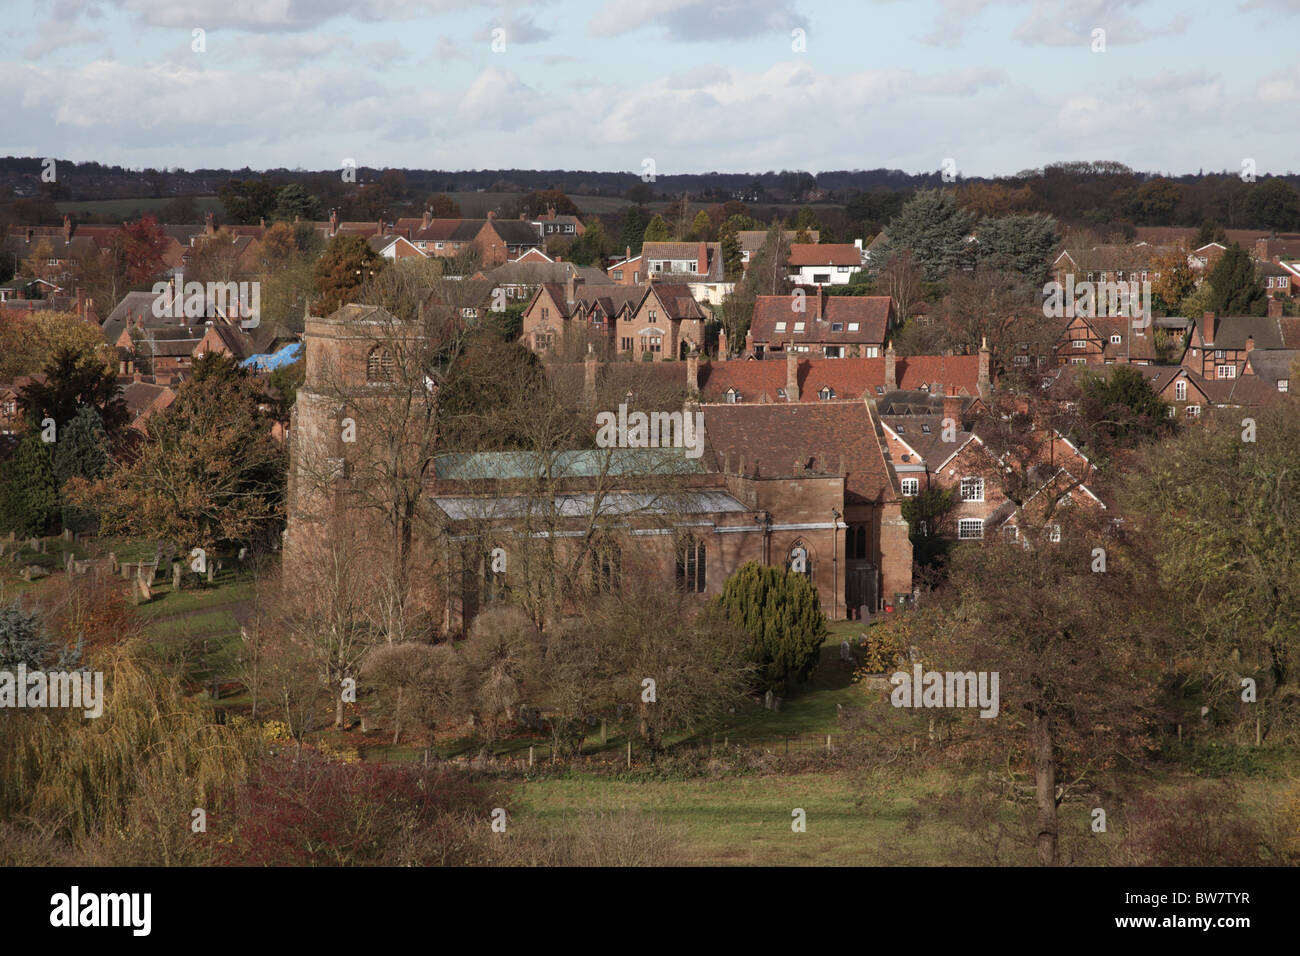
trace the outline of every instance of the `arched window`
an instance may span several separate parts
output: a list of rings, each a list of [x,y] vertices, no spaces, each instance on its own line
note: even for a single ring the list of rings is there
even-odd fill
[[[797,540],[792,546],[788,554],[786,564],[786,570],[804,574],[811,579],[813,562],[811,553],[808,548],[801,540]]]
[[[370,351],[367,357],[367,382],[388,382],[393,380],[393,361],[391,353],[385,348],[376,345]]]
[[[846,533],[846,551],[848,560],[864,560],[868,558],[867,549],[867,527],[862,524],[852,524],[847,526]]]
[[[488,550],[484,560],[483,593],[483,604],[495,604],[503,601],[507,598],[508,587],[506,583],[506,553],[504,548],[494,547]]]
[[[706,549],[704,543],[694,536],[688,534],[678,544],[676,559],[676,579],[678,588],[693,593],[704,593],[706,586]]]

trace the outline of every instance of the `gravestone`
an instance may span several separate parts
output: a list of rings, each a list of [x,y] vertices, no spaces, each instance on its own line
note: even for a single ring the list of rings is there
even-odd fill
[[[841,642],[840,649],[840,657],[842,661],[850,661],[852,656],[849,642],[846,640]]]
[[[180,591],[183,572],[183,566],[181,562],[177,561],[173,561],[172,566],[172,588],[174,593]]]
[[[771,710],[775,709],[773,705],[775,697],[773,691],[769,689],[764,696],[764,705],[765,709]]]

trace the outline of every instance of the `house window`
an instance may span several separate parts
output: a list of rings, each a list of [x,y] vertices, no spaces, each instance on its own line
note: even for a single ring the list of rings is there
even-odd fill
[[[870,358],[875,358],[879,357],[879,351],[878,346],[865,346],[865,357]]]
[[[825,358],[839,358],[843,357],[843,346],[823,346],[823,353]]]
[[[651,309],[653,310],[649,310],[648,319],[650,323],[657,323],[657,314],[656,310]]]
[[[622,280],[623,276],[622,270],[615,270],[612,277],[616,280]]]
[[[1214,350],[1214,359],[1222,359],[1225,354],[1223,350]]]
[[[843,332],[843,323],[833,322],[831,325],[831,332]]]
[[[1087,340],[1072,340],[1072,348],[1075,350],[1082,350],[1086,349],[1087,345]]]
[[[1110,340],[1111,344],[1122,344],[1122,337],[1119,333],[1115,333],[1110,336]]]
[[[805,328],[805,322],[801,321],[796,321],[794,327],[794,333],[800,333],[804,332]]]
[[[1071,365],[1082,365],[1086,364],[1086,358],[1073,358],[1069,361]]]
[[[786,392],[784,388],[777,388],[777,397],[783,400],[786,398]]]
[[[962,477],[960,484],[960,497],[963,502],[984,502],[984,479],[980,477]]]
[[[621,337],[621,351],[632,351],[633,347],[633,339],[630,337]]]
[[[1277,388],[1279,392],[1289,392],[1289,379],[1278,379]]]
[[[860,323],[856,322],[848,322],[848,332],[855,332],[859,331],[860,327]]]
[[[704,593],[706,585],[706,551],[704,543],[692,535],[687,535],[681,542],[677,550],[676,567],[677,586],[681,589],[693,593]]]
[[[741,399],[741,393],[733,387],[728,389],[725,394],[725,399],[726,403],[738,403]]]
[[[1216,367],[1216,374],[1218,379],[1231,379],[1236,377],[1236,365],[1220,365]]]
[[[830,282],[830,273],[813,273],[813,284],[825,284]]]
[[[618,590],[621,576],[621,551],[615,542],[606,540],[597,544],[592,551],[592,581],[593,591],[609,591]]]
[[[821,400],[829,400],[834,398],[835,396],[834,390],[828,386],[824,386],[818,393]]]
[[[1013,525],[1008,525],[1003,528],[1003,534],[1009,543],[1014,543],[1018,540],[1019,534],[1019,530],[1017,526]]]
[[[367,354],[367,381],[372,383],[392,381],[393,361],[391,354],[387,349],[376,346]]]
[[[1199,418],[1201,410],[1200,405],[1188,405],[1186,408],[1186,414],[1188,418]]]
[[[543,322],[548,321],[549,317],[549,310],[546,306],[541,309],[541,318]]]
[[[1048,526],[1048,541],[1055,543],[1059,543],[1061,540],[1061,529],[1059,524],[1053,524]]]
[[[919,479],[915,478],[903,478],[900,483],[902,496],[911,497],[919,494]]]
[[[845,266],[837,266],[837,272],[843,274],[851,272],[851,267]]]
[[[775,325],[775,331],[779,333],[786,331],[787,327],[786,321],[777,321]]]
[[[1025,355],[1016,355],[1013,359],[1014,364],[1019,365],[1029,365],[1029,356]]]
[[[658,336],[649,337],[646,343],[646,351],[653,354],[661,353],[662,347],[662,337]]]
[[[931,426],[928,424],[921,424],[921,430],[923,434],[931,434]]]
[[[960,519],[958,523],[958,536],[959,540],[983,539],[983,519]]]
[[[1175,383],[1175,400],[1179,402],[1187,401],[1187,382],[1182,380]]]

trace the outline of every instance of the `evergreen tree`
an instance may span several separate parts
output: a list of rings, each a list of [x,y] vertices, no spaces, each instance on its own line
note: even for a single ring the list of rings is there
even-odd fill
[[[1060,241],[1056,220],[1046,214],[1025,214],[984,219],[980,224],[976,249],[979,260],[996,268],[1014,270],[1035,283],[1046,280],[1050,261]]]
[[[644,231],[643,242],[663,242],[672,239],[671,229],[661,215],[656,214],[651,220]]]
[[[631,250],[631,254],[635,256],[640,253],[647,225],[646,212],[642,206],[633,205],[626,210],[620,222],[620,236],[621,244]]]
[[[1207,278],[1213,290],[1210,300],[1210,309],[1221,315],[1237,315],[1262,314],[1266,305],[1263,285],[1256,276],[1254,262],[1246,250],[1235,243],[1229,247]]]
[[[60,431],[72,420],[81,406],[90,406],[95,409],[105,430],[112,436],[126,424],[129,414],[114,376],[105,364],[94,356],[65,348],[58,352],[44,370],[45,381],[32,381],[19,392],[19,402],[25,411],[28,424],[38,429],[45,418],[52,418]]]
[[[38,433],[29,433],[18,446],[13,455],[0,470],[0,525],[22,536],[38,536],[47,532],[57,512],[57,493],[54,472],[51,464],[49,446],[41,440]]]
[[[970,214],[959,208],[954,193],[937,190],[922,190],[906,203],[888,225],[886,246],[890,252],[909,247],[922,268],[926,281],[939,281],[963,265],[967,258],[966,238],[972,232],[973,220]]]
[[[97,413],[90,406],[81,406],[69,424],[61,430],[53,449],[52,466],[61,498],[63,490],[69,479],[78,478],[94,481],[107,471],[110,461],[107,437]],[[84,532],[93,528],[95,521],[94,512],[66,504],[62,508],[62,525],[65,530]]]
[[[806,682],[816,669],[827,628],[818,593],[808,576],[749,561],[726,581],[722,592],[714,601],[732,623],[745,631],[751,638],[750,660],[758,666],[759,689],[783,693],[791,682]]]
[[[688,236],[689,241],[710,241],[712,233],[712,223],[705,211],[701,210],[697,214],[692,223]]]

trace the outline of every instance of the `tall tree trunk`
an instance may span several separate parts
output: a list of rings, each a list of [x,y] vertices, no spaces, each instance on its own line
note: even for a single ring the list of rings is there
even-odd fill
[[[1058,840],[1058,822],[1056,796],[1056,764],[1049,721],[1045,714],[1035,715],[1033,727],[1035,758],[1036,801],[1038,810],[1037,854],[1040,865],[1053,866],[1057,864]]]

